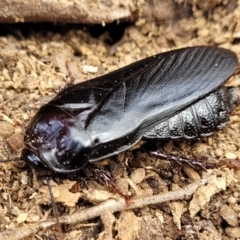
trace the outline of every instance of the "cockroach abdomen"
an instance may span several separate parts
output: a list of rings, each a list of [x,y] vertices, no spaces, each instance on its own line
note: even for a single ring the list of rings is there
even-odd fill
[[[232,96],[228,89],[224,87],[221,88],[193,104],[186,109],[176,114],[167,120],[162,122],[149,131],[144,135],[145,138],[168,139],[195,139],[201,137],[206,137],[211,135],[219,129],[223,128],[229,120],[229,115],[231,111],[236,100],[231,102]]]

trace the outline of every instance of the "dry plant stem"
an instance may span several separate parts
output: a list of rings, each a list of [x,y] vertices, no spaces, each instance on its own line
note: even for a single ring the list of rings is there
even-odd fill
[[[4,121],[6,121],[12,124],[13,125],[14,125],[14,121],[9,118],[9,117],[4,114],[0,112],[0,115]],[[1,107],[1,106],[0,105],[0,107]]]
[[[172,191],[167,193],[155,195],[148,197],[137,199],[132,200],[132,203],[127,207],[126,202],[123,198],[117,200],[115,199],[111,199],[89,209],[83,210],[79,213],[77,213],[59,218],[60,223],[70,224],[74,224],[101,216],[107,210],[112,212],[116,212],[125,210],[130,209],[141,208],[149,205],[162,203],[165,202],[178,200],[187,199],[201,186],[206,184],[208,181],[207,179],[203,179],[188,185],[184,188]],[[46,228],[48,224],[52,225],[54,221],[46,221],[40,224],[43,228],[46,223]]]
[[[81,212],[73,214],[68,216],[64,216],[59,218],[59,222],[63,224],[67,224],[72,225],[98,217],[108,211],[112,212],[112,213],[129,209],[141,208],[148,205],[164,203],[164,202],[180,200],[187,199],[192,196],[199,187],[208,183],[208,179],[202,179],[200,180],[188,185],[184,188],[172,191],[167,193],[155,195],[148,197],[140,199],[133,200],[131,205],[127,206],[125,200],[121,198],[117,200],[113,199],[108,200],[98,205],[85,210],[81,210]],[[48,228],[57,223],[55,220],[48,220],[37,224],[30,224],[26,226],[13,230],[7,230],[0,233],[0,239],[17,240],[21,239],[35,233],[40,229]],[[28,229],[28,231],[25,230]]]
[[[113,1],[115,0],[101,0],[103,1],[85,0],[78,1],[74,0],[50,0],[46,1],[38,0],[0,0],[0,22],[3,23],[32,22],[59,22],[97,24],[103,24],[124,19],[132,21],[137,20],[139,17],[144,16],[151,20],[174,20],[177,13],[177,9],[175,9],[174,1],[165,0],[157,1],[151,1],[151,3],[147,0],[138,1],[136,0],[129,1],[123,0]],[[186,11],[183,7],[183,11],[186,12]]]
[[[29,225],[25,226],[12,230],[7,230],[0,233],[0,239],[17,240],[23,239],[27,237],[36,233],[39,229],[39,225],[35,224],[27,224]]]
[[[121,5],[111,6],[107,6],[101,3],[95,5],[94,2],[82,1],[63,1],[55,1],[51,0],[47,1],[37,0],[27,0],[29,1],[21,0],[4,0],[0,2],[0,22],[14,23],[19,22],[42,22],[46,21],[53,22],[61,22],[84,23],[90,23],[95,24],[112,22],[115,20],[130,18],[132,15],[131,11],[126,7],[122,9]]]

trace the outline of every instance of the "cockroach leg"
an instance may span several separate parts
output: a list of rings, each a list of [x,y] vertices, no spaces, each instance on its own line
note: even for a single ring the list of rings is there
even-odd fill
[[[155,150],[157,151],[149,151],[150,154],[155,157],[162,158],[166,159],[172,163],[176,163],[178,166],[187,165],[197,170],[206,170],[209,168],[213,168],[214,166],[214,164],[206,161],[201,161],[195,158],[188,158],[181,156],[173,154],[168,154],[163,151],[159,150]]]
[[[64,89],[73,85],[74,85],[75,79],[73,75],[69,65],[70,65],[68,61],[65,63],[66,67],[70,80],[66,85]]]
[[[240,168],[240,161],[236,159],[230,159],[224,158],[226,159],[223,159],[217,163],[217,166],[221,167],[223,166],[227,167],[231,169],[239,170]]]
[[[112,187],[121,197],[125,199],[127,205],[130,205],[132,201],[131,200],[130,198],[123,193],[122,192],[116,185],[115,180],[110,174],[103,170],[93,166],[94,165],[90,165],[84,169],[87,175],[94,178],[99,182],[102,184],[104,184],[108,187]]]
[[[210,162],[206,159],[204,158],[200,159],[194,158],[188,158],[181,156],[172,154],[168,154],[166,153],[162,150],[157,150],[155,151],[149,151],[150,154],[155,157],[163,158],[168,160],[172,163],[176,163],[178,166],[187,165],[197,170],[205,170],[218,167],[228,167],[228,168],[237,170],[240,169],[240,164],[239,160],[227,159],[223,159],[216,163]]]
[[[55,91],[56,93],[57,94],[71,86],[74,85],[75,79],[73,75],[69,65],[70,65],[68,61],[66,61],[65,65],[67,70],[67,74],[69,78],[70,79],[65,81],[65,85],[62,87],[60,87]]]

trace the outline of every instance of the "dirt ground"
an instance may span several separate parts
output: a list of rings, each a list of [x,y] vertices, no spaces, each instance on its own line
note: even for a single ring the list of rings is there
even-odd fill
[[[206,45],[223,47],[234,51],[240,60],[240,1],[227,0],[220,2],[216,1],[202,1],[198,4],[188,1],[174,7],[163,9],[165,15],[171,11],[171,19],[154,21],[148,15],[133,22],[113,23],[105,26],[56,24],[32,24],[0,25],[0,160],[0,232],[0,239],[58,239],[58,231],[53,227],[47,227],[50,222],[46,219],[54,219],[49,193],[44,179],[37,178],[36,173],[21,160],[16,160],[20,153],[23,133],[30,120],[41,106],[55,96],[66,84],[70,78],[66,65],[67,62],[76,83],[84,81],[109,72],[146,57],[169,50],[190,46]],[[99,167],[111,169],[111,173],[117,180],[117,186],[134,201],[156,195],[173,193],[171,200],[156,204],[144,204],[133,209],[128,209],[123,199],[112,189],[93,180],[87,180],[87,185],[68,180],[51,181],[51,184],[62,224],[64,239],[120,239],[124,240],[139,239],[202,239],[240,239],[240,189],[239,185],[240,170],[229,165],[206,170],[197,171],[188,166],[178,167],[166,161],[149,156],[144,147],[132,151],[128,151],[106,161]],[[163,144],[163,148],[185,156],[193,155],[200,159],[202,155],[215,163],[228,159],[239,166],[240,154],[240,105],[234,111],[227,126],[210,137],[193,142],[183,141],[177,144],[170,141]],[[235,87],[240,85],[240,78],[238,70],[228,82],[227,86]],[[111,211],[110,205],[116,202],[124,203],[117,210]],[[197,188],[188,195],[192,184]],[[85,214],[81,219],[80,214]]]

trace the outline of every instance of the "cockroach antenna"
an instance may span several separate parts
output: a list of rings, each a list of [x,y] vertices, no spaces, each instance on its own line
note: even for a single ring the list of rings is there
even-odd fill
[[[59,239],[60,240],[64,240],[64,238],[61,226],[59,221],[59,217],[57,208],[56,204],[52,190],[50,183],[50,179],[49,178],[45,179],[47,180],[47,184],[48,186],[49,192],[51,199],[52,207],[54,215],[56,219],[56,226],[58,231]]]

